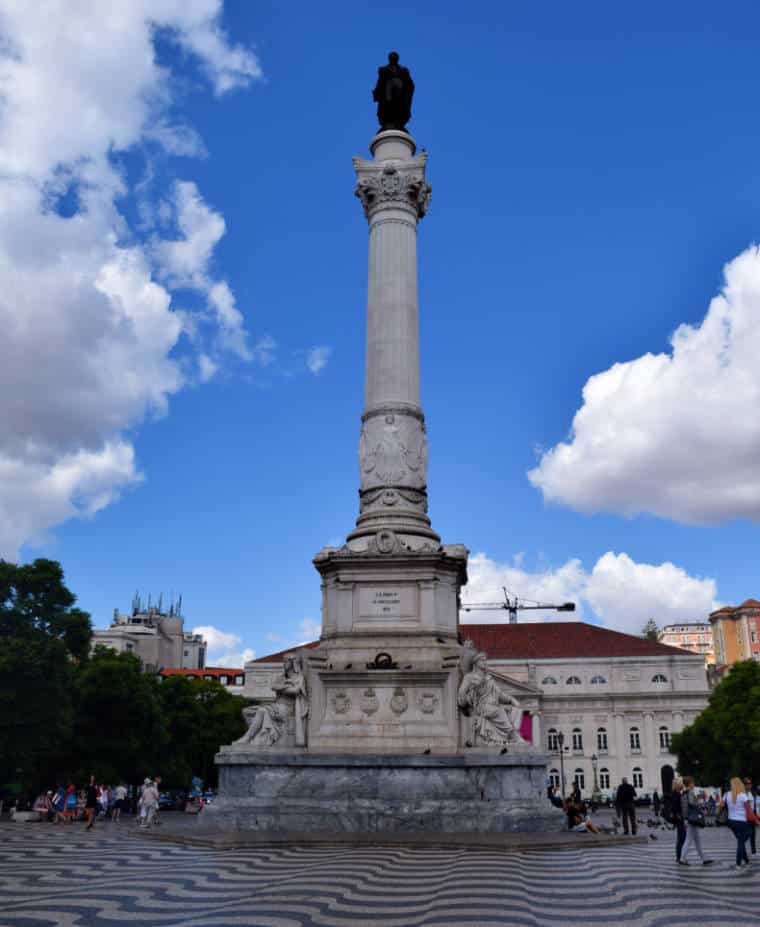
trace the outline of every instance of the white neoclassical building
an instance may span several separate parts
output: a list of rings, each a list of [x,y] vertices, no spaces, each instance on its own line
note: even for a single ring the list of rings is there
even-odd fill
[[[594,787],[594,769],[596,765],[599,787],[604,793],[616,787],[624,776],[644,793],[661,789],[661,770],[664,765],[675,766],[676,759],[669,751],[671,735],[693,721],[707,705],[709,690],[703,655],[582,622],[544,622],[519,624],[462,624],[462,639],[470,637],[477,646],[489,654],[490,668],[536,691],[538,705],[533,714],[533,739],[551,754],[550,777],[558,787],[564,771],[566,792],[577,781],[584,795],[590,795]]]
[[[501,677],[524,708],[523,734],[552,755],[548,774],[559,788],[563,771],[566,791],[577,781],[584,796],[592,795],[595,765],[600,791],[609,793],[625,776],[643,793],[661,789],[661,767],[677,763],[669,748],[672,734],[683,729],[706,707],[709,693],[704,656],[653,641],[577,621],[512,624],[460,624],[462,641],[469,639],[488,656],[490,669]],[[250,698],[271,698],[270,681],[281,669],[284,651],[247,663],[244,695]]]

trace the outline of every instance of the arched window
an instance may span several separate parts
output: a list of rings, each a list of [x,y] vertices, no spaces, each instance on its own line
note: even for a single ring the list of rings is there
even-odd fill
[[[633,768],[632,781],[633,787],[638,789],[642,789],[644,785],[643,776],[643,772],[641,768],[637,767]]]
[[[631,727],[629,732],[630,742],[630,747],[633,752],[640,752],[641,748],[640,733],[638,727]]]
[[[585,777],[583,769],[577,767],[574,772],[573,782],[582,793],[585,789]]]
[[[600,727],[597,731],[597,751],[601,753],[606,753],[608,750],[608,738],[606,728]]]
[[[596,675],[591,678],[590,683],[593,685],[603,685],[607,683],[607,681],[605,677],[601,675]]]
[[[665,675],[661,673],[656,673],[652,678],[652,683],[660,684],[664,684],[668,681]]]
[[[548,750],[551,752],[559,752],[558,733],[559,732],[553,728],[548,731],[547,735],[548,741]]]
[[[661,751],[669,751],[670,747],[671,735],[667,726],[659,726],[659,743]]]
[[[601,789],[610,789],[610,771],[604,767],[599,770],[599,784]]]
[[[547,676],[542,679],[542,685],[557,685],[557,679],[552,676]]]
[[[560,772],[556,769],[552,768],[549,773],[549,777],[550,785],[555,788],[559,789],[561,787],[560,780]]]
[[[576,676],[570,676],[566,681],[566,685],[581,685],[581,679]]]
[[[583,752],[583,737],[582,732],[580,728],[574,728],[572,732],[572,748],[574,752]]]

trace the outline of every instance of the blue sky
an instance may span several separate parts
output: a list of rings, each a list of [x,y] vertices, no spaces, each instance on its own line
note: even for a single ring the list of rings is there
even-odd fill
[[[357,442],[362,400],[367,236],[350,164],[376,131],[371,87],[389,49],[397,48],[417,85],[410,131],[427,150],[434,201],[419,231],[422,390],[430,443],[429,490],[432,521],[445,542],[466,544],[472,553],[470,599],[491,600],[503,584],[524,598],[577,599],[582,617],[633,632],[647,621],[704,618],[712,605],[756,596],[756,549],[760,499],[760,370],[756,361],[760,327],[760,190],[757,46],[760,9],[747,3],[531,4],[303,4],[138,0],[114,12],[94,3],[63,4],[44,21],[20,7],[0,22],[15,57],[4,60],[5,106],[0,111],[0,182],[5,186],[0,245],[0,316],[9,335],[0,349],[0,413],[8,425],[0,446],[0,556],[59,558],[81,604],[101,627],[134,593],[182,592],[188,625],[216,628],[212,657],[259,654],[311,635],[319,618],[319,582],[310,560],[320,547],[344,538],[357,517]]]

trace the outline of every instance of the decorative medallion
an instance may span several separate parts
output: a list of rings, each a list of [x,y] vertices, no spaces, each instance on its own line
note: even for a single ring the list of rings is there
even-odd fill
[[[396,715],[400,715],[406,712],[409,705],[408,698],[403,688],[399,687],[396,687],[390,702],[391,709]]]
[[[380,553],[387,554],[392,553],[396,545],[396,537],[394,532],[388,529],[385,529],[378,532],[375,537],[377,548]]]
[[[347,713],[350,707],[351,703],[349,696],[345,691],[340,691],[332,693],[331,697],[331,701],[335,714],[343,714]]]
[[[422,692],[418,695],[417,702],[420,709],[424,714],[431,714],[435,712],[440,700],[439,694],[435,692],[426,691],[428,692]]]
[[[379,703],[374,688],[370,687],[363,691],[360,703],[360,707],[363,713],[367,715],[371,715],[378,711]]]

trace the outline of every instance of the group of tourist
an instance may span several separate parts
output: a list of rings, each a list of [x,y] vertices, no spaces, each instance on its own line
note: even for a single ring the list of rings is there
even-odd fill
[[[92,775],[87,785],[78,788],[71,782],[67,787],[60,783],[57,788],[40,793],[33,804],[33,809],[55,824],[70,824],[76,821],[87,821],[86,829],[92,829],[97,818],[119,822],[122,813],[127,814],[135,809],[139,826],[150,827],[155,823],[159,805],[161,777],[146,778],[138,794],[123,783],[113,786],[96,782]]]
[[[727,825],[736,838],[736,869],[749,866],[748,843],[752,854],[756,854],[756,827],[760,825],[758,814],[760,799],[751,778],[731,777],[729,790],[725,792],[717,808],[719,822]],[[700,832],[705,825],[705,814],[695,789],[693,777],[685,776],[674,780],[670,801],[664,806],[663,817],[675,826],[676,834],[676,859],[679,865],[689,865],[687,857],[692,846],[703,865],[710,865],[713,861],[705,857],[701,844]]]

